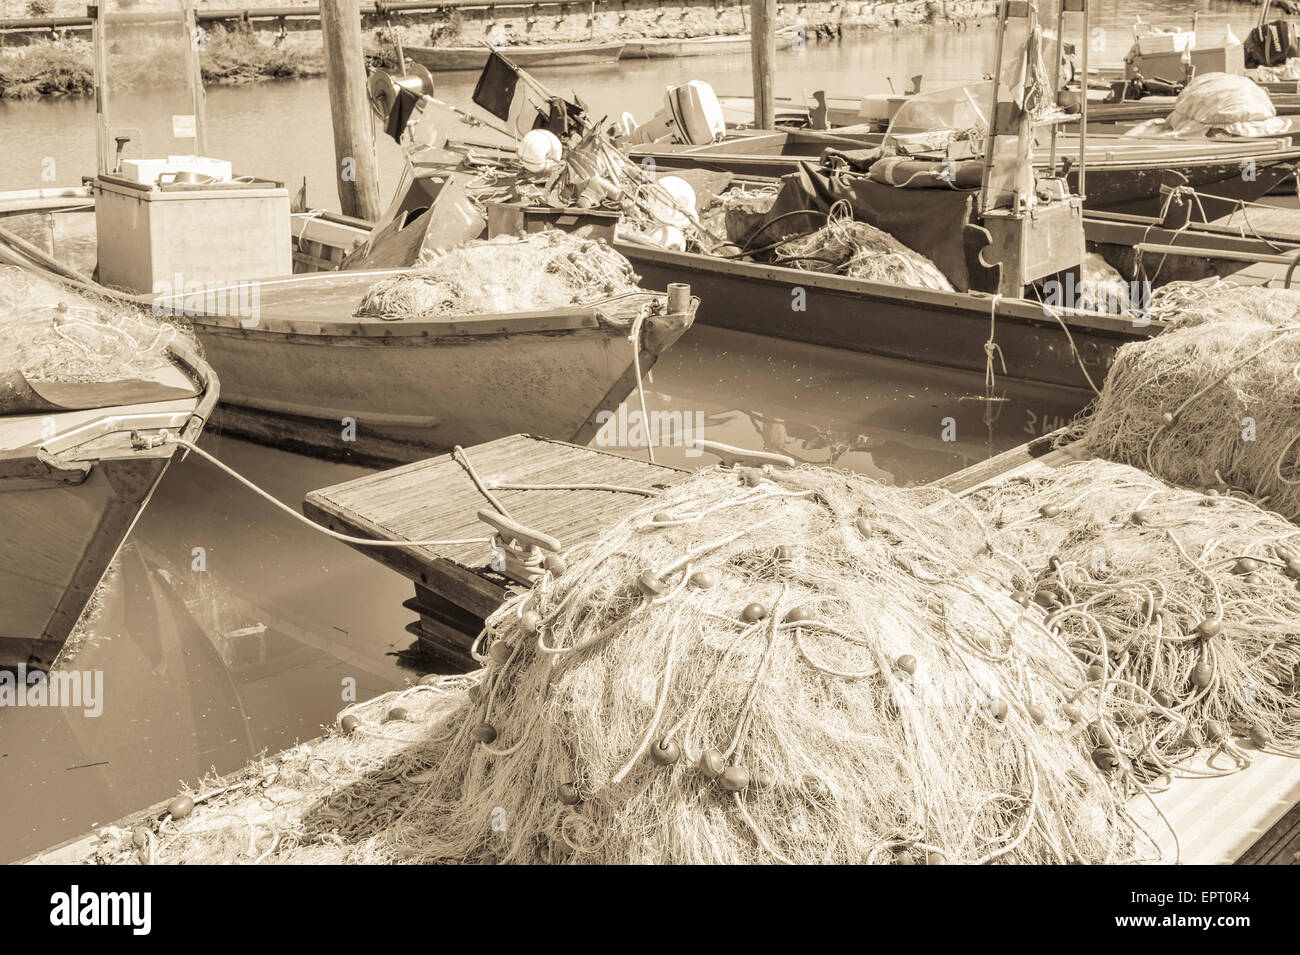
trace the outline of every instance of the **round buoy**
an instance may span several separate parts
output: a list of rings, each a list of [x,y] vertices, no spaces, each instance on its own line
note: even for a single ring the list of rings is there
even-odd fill
[[[386,717],[386,721],[406,721],[408,718],[408,711],[402,707],[394,707],[387,712]]]
[[[558,787],[558,797],[560,802],[565,805],[576,805],[582,801],[581,796],[576,786],[572,783],[565,783]]]
[[[812,619],[812,614],[805,608],[794,608],[787,613],[783,619],[785,623],[793,623],[804,622]]]
[[[873,532],[872,523],[864,516],[859,516],[855,523],[856,528],[861,535],[865,538],[870,538]]]
[[[535,611],[530,609],[522,613],[519,619],[521,629],[527,634],[534,635],[539,631],[542,624],[542,617]]]
[[[1026,591],[1017,589],[1011,592],[1011,599],[1024,608],[1028,608],[1033,601],[1033,597]]]
[[[490,724],[484,723],[476,726],[472,732],[473,739],[479,743],[488,744],[492,743],[497,737],[497,730]]]
[[[1040,511],[1040,515],[1045,518],[1053,518],[1057,516],[1061,513],[1061,509],[1059,506],[1052,504],[1041,506]]]
[[[173,819],[183,819],[190,815],[194,808],[194,802],[192,798],[188,796],[180,796],[170,801],[167,806],[167,811]]]
[[[637,579],[637,587],[645,597],[653,598],[662,595],[665,589],[662,579],[652,570],[645,570]]]
[[[670,765],[675,763],[680,759],[681,753],[680,745],[671,738],[664,738],[651,747],[650,754],[653,761],[660,765]]]
[[[698,762],[698,768],[702,775],[710,779],[716,779],[722,774],[726,767],[722,755],[715,750],[710,750],[703,753]]]
[[[756,791],[767,791],[772,789],[776,783],[771,773],[763,770],[756,770],[751,774],[749,788]]]
[[[489,656],[492,662],[498,666],[504,666],[511,658],[513,651],[509,644],[501,640],[497,640],[492,645],[489,651]]]
[[[1073,703],[1067,703],[1062,708],[1062,714],[1073,722],[1081,722],[1084,718],[1084,713],[1081,707]]]
[[[1032,703],[1026,705],[1026,711],[1032,721],[1036,724],[1041,724],[1045,722],[1046,718],[1046,712],[1040,707]]]
[[[750,785],[751,779],[749,772],[741,767],[730,767],[724,770],[718,781],[720,787],[729,792],[742,792]]]
[[[341,729],[345,735],[351,735],[360,725],[360,720],[355,716],[350,714],[345,716],[341,719],[339,724]]]
[[[1217,619],[1205,619],[1198,624],[1195,629],[1202,637],[1208,638],[1212,638],[1216,636],[1221,632],[1222,626],[1221,620]]]
[[[753,623],[762,620],[767,616],[768,612],[766,608],[761,604],[756,602],[746,606],[742,612],[741,617],[746,622]]]
[[[711,569],[702,569],[695,572],[691,575],[690,582],[695,586],[701,589],[710,589],[718,584],[720,577],[718,571]]]
[[[1191,677],[1192,683],[1200,688],[1208,687],[1212,681],[1213,675],[1213,671],[1210,665],[1204,662],[1200,662],[1195,665],[1192,670]]]
[[[556,134],[544,129],[535,129],[525,133],[518,149],[519,158],[522,166],[531,173],[549,173],[558,168],[563,159],[563,146]]]

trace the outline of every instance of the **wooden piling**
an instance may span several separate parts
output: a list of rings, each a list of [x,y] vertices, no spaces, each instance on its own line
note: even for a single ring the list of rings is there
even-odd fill
[[[776,0],[751,0],[751,37],[754,104],[754,119],[756,127],[763,129],[775,129],[775,104],[773,90],[773,67],[775,55],[775,39],[774,26],[776,18]]]
[[[361,23],[360,0],[334,0],[319,5],[335,147],[338,191],[342,214],[374,221],[382,214],[379,195],[377,164],[367,94]]]

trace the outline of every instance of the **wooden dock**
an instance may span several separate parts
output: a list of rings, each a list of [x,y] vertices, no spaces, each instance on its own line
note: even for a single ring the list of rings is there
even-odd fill
[[[490,538],[495,531],[476,516],[479,510],[493,506],[464,462],[468,462],[515,521],[558,540],[566,548],[596,538],[614,522],[645,501],[645,495],[599,490],[494,488],[497,484],[542,486],[598,484],[654,491],[686,478],[689,472],[567,443],[525,435],[513,435],[471,448],[465,453],[440,456],[312,492],[304,499],[303,512],[320,524],[348,535],[388,541]],[[463,670],[473,665],[467,651],[486,618],[517,584],[491,568],[494,552],[489,541],[435,548],[413,547],[357,548],[413,582],[416,596],[404,605],[420,616],[409,628],[424,649],[443,663]]]

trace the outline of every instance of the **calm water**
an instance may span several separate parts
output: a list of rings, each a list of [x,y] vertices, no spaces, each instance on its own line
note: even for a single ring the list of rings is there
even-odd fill
[[[361,698],[399,686],[423,672],[409,653],[408,582],[340,544],[327,541],[253,498],[200,459],[175,464],[122,553],[75,666],[104,672],[106,707],[97,719],[68,710],[0,710],[0,861],[21,857],[167,796],[208,771],[229,772],[257,753],[315,736],[342,706],[342,687],[350,680]],[[780,450],[804,461],[836,464],[891,483],[930,481],[1060,425],[1079,408],[1077,400],[1040,387],[997,388],[1005,399],[986,416],[983,378],[707,328],[692,329],[655,370],[647,388],[649,408],[681,411],[704,423],[704,436],[731,444]],[[299,81],[209,91],[209,154],[234,160],[237,170],[298,184],[306,176],[313,205],[336,207],[328,107],[322,82]],[[923,69],[931,86],[978,76],[991,64],[991,31],[973,29],[874,37],[780,53],[777,91],[787,95],[820,88],[836,93],[884,90]],[[0,190],[40,186],[43,162],[52,157],[58,184],[73,185],[94,167],[93,104],[67,101],[0,105]],[[544,78],[559,90],[572,83],[596,110],[647,116],[659,107],[664,85],[701,77],[724,93],[748,92],[748,61],[744,57],[645,62]],[[281,499],[297,504],[306,492],[365,472],[207,434],[204,445]],[[1095,2],[1108,41],[1099,66],[1120,62],[1132,17],[1189,25],[1193,8],[1229,17],[1239,37],[1250,28],[1256,11],[1237,4]],[[383,195],[394,187],[400,158],[394,143],[379,143]],[[440,96],[466,102],[474,77],[457,75],[439,81]],[[701,462],[667,447],[659,460],[692,468]],[[957,421],[957,441],[940,440],[940,420]],[[206,570],[191,569],[194,547],[205,548]],[[146,141],[161,133],[145,127]]]

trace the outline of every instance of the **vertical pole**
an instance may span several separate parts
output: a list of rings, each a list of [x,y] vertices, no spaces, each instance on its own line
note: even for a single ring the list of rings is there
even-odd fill
[[[1086,148],[1088,121],[1088,85],[1089,51],[1091,43],[1090,28],[1090,10],[1086,0],[1081,11],[1082,21],[1081,33],[1083,40],[1081,55],[1081,68],[1083,76],[1082,89],[1083,93],[1080,110],[1078,182],[1077,192],[1082,203],[1086,197]]]
[[[756,128],[771,129],[775,128],[775,105],[773,89],[773,66],[775,55],[775,43],[774,22],[776,18],[776,0],[751,0],[751,37],[754,104],[754,120]]]
[[[108,109],[106,98],[106,56],[104,46],[103,23],[103,12],[101,7],[97,5],[88,7],[88,11],[93,21],[92,36],[97,124],[97,134],[98,156],[97,171],[101,175],[112,171],[112,163],[109,156]]]
[[[189,83],[191,88],[192,107],[195,118],[195,155],[206,156],[205,141],[205,126],[206,116],[205,101],[206,95],[202,79],[201,52],[199,41],[198,25],[194,8],[190,0],[185,0],[183,5],[184,27],[187,37]]]
[[[330,0],[319,7],[336,156],[336,172],[341,209],[344,214],[372,221],[377,220],[382,212],[379,199],[378,176],[365,82],[365,69],[359,0]]]

